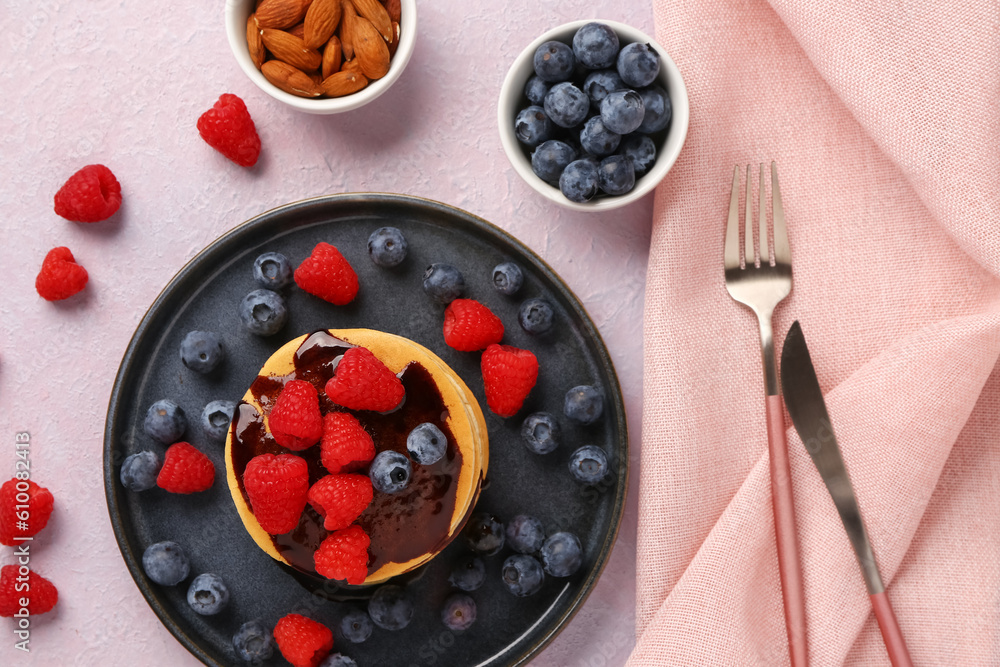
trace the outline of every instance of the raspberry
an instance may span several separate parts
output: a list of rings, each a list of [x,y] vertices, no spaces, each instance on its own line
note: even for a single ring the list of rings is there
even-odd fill
[[[244,487],[249,498],[253,513],[264,531],[273,535],[284,534],[295,528],[305,507],[309,490],[309,480],[308,465],[305,460],[298,456],[290,454],[263,454],[255,457],[247,464],[243,477]]]
[[[27,608],[30,616],[46,613],[54,607],[58,600],[58,592],[56,588],[50,581],[38,574],[29,570],[26,583],[19,573],[19,565],[7,565],[0,568],[0,617],[14,617],[22,608],[21,599],[26,597],[28,601]]]
[[[335,375],[326,383],[325,390],[330,399],[340,405],[353,410],[371,410],[379,412],[390,411],[399,405],[405,394],[405,390],[400,379],[366,348],[356,347],[348,350],[343,356],[335,371]]]
[[[276,441],[282,446],[294,451],[302,451],[318,442],[323,433],[323,421],[319,406],[318,392],[312,384],[303,380],[292,380],[287,382],[277,398],[268,418],[269,428]]]
[[[4,483],[0,488],[0,543],[9,546],[14,546],[22,543],[15,537],[32,537],[45,527],[53,510],[54,498],[50,491],[31,480],[19,480],[15,478]],[[26,503],[23,494],[19,499],[17,495],[25,493],[28,495]],[[28,508],[19,508],[16,506],[26,504]],[[18,526],[22,523],[26,524],[25,528]]]
[[[290,613],[279,620],[275,626],[273,635],[283,657],[295,667],[316,667],[328,654],[333,648],[334,640],[332,631],[324,625],[310,618],[294,613]]]
[[[492,344],[482,353],[481,366],[487,403],[491,411],[502,417],[510,417],[517,413],[536,382],[538,373],[538,363],[534,354],[529,351],[505,345]]]
[[[344,529],[351,525],[371,503],[373,498],[373,489],[371,481],[367,476],[358,474],[331,474],[323,477],[310,488],[308,495],[308,501],[324,519],[324,528],[329,531]]]
[[[321,463],[331,473],[342,473],[366,468],[375,456],[374,442],[357,418],[345,412],[331,412],[324,415],[324,429],[321,444]]]
[[[502,322],[488,307],[472,299],[459,298],[452,301],[445,310],[443,329],[445,343],[458,351],[475,351],[485,349],[488,345],[500,342],[503,337],[504,329]]]
[[[157,486],[171,493],[186,494],[204,491],[210,488],[214,482],[215,474],[215,469],[213,464],[207,456],[189,443],[183,441],[171,445],[165,453],[163,465],[157,477]]]
[[[261,150],[261,143],[253,121],[244,102],[235,95],[226,93],[220,96],[214,106],[199,117],[197,127],[202,138],[211,146],[240,166],[251,167],[256,164]]]
[[[70,250],[65,247],[56,247],[48,252],[44,260],[35,282],[36,291],[43,298],[49,301],[63,300],[79,292],[86,286],[89,277],[85,268],[77,264]]]
[[[336,305],[345,305],[353,300],[359,289],[358,279],[354,270],[337,248],[324,242],[320,242],[314,248],[311,255],[302,262],[294,272],[294,280],[302,290]]]
[[[332,580],[345,581],[351,585],[362,585],[367,577],[368,549],[371,539],[359,525],[353,525],[348,528],[334,532],[324,540],[314,554],[314,560],[317,573]]]
[[[69,178],[54,196],[54,209],[56,214],[70,221],[90,223],[101,221],[110,217],[118,210],[122,202],[121,187],[113,173],[104,165],[96,164],[83,167]]]

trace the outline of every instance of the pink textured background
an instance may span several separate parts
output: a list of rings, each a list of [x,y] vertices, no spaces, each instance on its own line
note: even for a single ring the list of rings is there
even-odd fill
[[[224,36],[223,3],[180,0],[168,3],[32,1],[3,0],[0,17],[7,28],[0,42],[0,127],[0,203],[3,207],[0,264],[6,269],[0,301],[0,478],[14,474],[14,433],[30,431],[33,479],[53,490],[58,509],[33,546],[31,566],[54,581],[61,593],[57,611],[34,619],[30,656],[14,650],[13,622],[0,618],[0,664],[75,665],[197,664],[155,617],[126,571],[111,530],[103,493],[102,438],[108,398],[121,356],[145,309],[179,268],[223,232],[270,207],[318,194],[358,191],[402,192],[436,199],[480,215],[515,235],[549,262],[582,300],[609,345],[624,391],[632,433],[632,464],[637,470],[642,380],[641,326],[652,197],[618,212],[590,215],[566,211],[544,201],[519,180],[502,151],[495,125],[495,102],[508,62],[540,32],[570,20],[605,17],[653,33],[652,9],[646,2],[567,0],[554,10],[546,3],[512,0],[502,6],[446,0],[420,3],[418,45],[401,82],[370,106],[343,116],[313,117],[293,112],[260,92],[238,69]],[[623,664],[634,643],[636,494],[631,492],[625,522],[606,573],[580,613],[533,665],[567,667]],[[225,91],[245,99],[263,142],[262,160],[250,171],[237,167],[201,141],[194,122]],[[109,165],[122,184],[124,203],[113,219],[92,226],[68,222],[53,214],[51,197],[70,174],[91,162]],[[36,296],[32,282],[46,252],[66,244],[91,274],[88,289],[65,303],[49,304]],[[10,548],[2,549],[0,565],[13,562]]]

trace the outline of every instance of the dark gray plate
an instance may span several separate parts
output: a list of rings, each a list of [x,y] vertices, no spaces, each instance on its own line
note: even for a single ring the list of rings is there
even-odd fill
[[[287,612],[305,612],[335,630],[335,647],[362,665],[520,665],[536,655],[578,611],[609,557],[621,518],[627,485],[627,430],[620,389],[607,349],[579,301],[543,261],[509,234],[470,214],[437,202],[390,194],[349,194],[310,199],[271,210],[230,231],[199,254],[173,278],[145,315],[127,348],[112,392],[106,426],[104,472],[109,513],[125,563],[145,598],[168,629],[197,657],[209,665],[237,663],[230,639],[243,622],[259,617],[270,627]],[[341,616],[357,602],[333,602],[311,595],[289,573],[258,548],[243,527],[227,490],[222,444],[208,440],[199,426],[203,405],[215,399],[239,400],[269,355],[286,340],[320,328],[371,328],[401,335],[426,345],[454,368],[485,407],[478,353],[460,353],[445,345],[441,331],[444,309],[422,293],[423,269],[432,262],[452,263],[464,273],[468,296],[486,303],[506,324],[504,343],[533,350],[540,362],[539,380],[519,415],[505,420],[484,409],[490,436],[489,482],[477,506],[506,520],[522,512],[542,519],[548,533],[566,529],[579,535],[585,548],[584,566],[567,579],[548,578],[539,594],[515,599],[500,582],[500,568],[510,549],[486,558],[488,577],[483,587],[471,594],[478,606],[478,621],[464,633],[450,632],[440,620],[440,608],[452,590],[447,581],[450,568],[468,549],[458,538],[406,587],[417,608],[412,624],[397,633],[378,629],[366,643],[351,645],[337,631]],[[350,305],[338,308],[292,287],[285,291],[290,315],[286,328],[271,338],[258,338],[245,330],[237,317],[237,303],[255,286],[251,271],[254,259],[266,250],[284,253],[297,266],[320,240],[337,246],[359,274],[361,291]],[[119,482],[120,464],[127,455],[148,448],[162,455],[165,448],[144,435],[141,424],[148,405],[161,398],[174,399],[188,414],[187,440],[210,456],[218,473],[210,491],[184,496],[155,489],[140,493],[129,492]],[[176,587],[162,587],[147,579],[140,564],[146,546],[166,539],[185,546],[193,566],[190,578]],[[178,352],[181,338],[192,329],[215,331],[223,336],[229,357],[220,372],[206,378],[183,367]],[[200,617],[189,608],[184,597],[191,578],[204,571],[222,575],[232,593],[229,608],[215,617]],[[561,414],[564,392],[579,383],[601,386],[606,397],[604,418],[594,426],[575,426]],[[563,444],[548,456],[535,455],[523,447],[518,430],[525,415],[543,409],[558,416]],[[583,487],[571,478],[566,466],[573,449],[586,443],[603,447],[612,463],[612,475],[599,487]],[[391,270],[376,267],[367,256],[367,238],[374,229],[387,224],[403,230],[410,252],[404,264]],[[556,307],[556,327],[545,337],[528,336],[517,323],[517,310],[523,298],[546,296]],[[526,273],[525,285],[515,297],[502,296],[491,287],[492,267],[505,260],[517,261]],[[286,664],[277,650],[270,663]]]

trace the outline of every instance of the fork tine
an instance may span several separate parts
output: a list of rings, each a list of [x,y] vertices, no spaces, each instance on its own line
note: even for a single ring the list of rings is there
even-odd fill
[[[772,161],[771,166],[771,179],[774,238],[774,256],[776,263],[787,264],[791,263],[790,251],[785,220],[778,179],[776,162]]]
[[[746,168],[745,199],[745,262],[747,267],[752,267],[755,263],[753,241],[753,229],[750,164]]]
[[[724,265],[726,270],[740,268],[739,227],[739,213],[738,209],[739,189],[739,165],[734,168],[734,174],[728,220],[726,230],[724,256]]]
[[[760,244],[760,260],[762,266],[769,265],[769,249],[767,223],[765,204],[765,176],[764,163],[759,163],[759,187],[758,210],[758,217]]]

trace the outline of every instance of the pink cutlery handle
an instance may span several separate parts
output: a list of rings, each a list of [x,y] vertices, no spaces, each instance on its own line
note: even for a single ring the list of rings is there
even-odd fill
[[[772,499],[776,536],[779,571],[783,596],[785,619],[792,667],[806,667],[808,663],[808,645],[807,640],[804,589],[801,565],[798,551],[789,459],[785,433],[783,401],[780,395],[767,395],[766,400],[768,440],[769,446]]]
[[[870,595],[871,602],[891,663],[893,667],[912,667],[913,665],[900,629],[886,592],[882,592]]]

